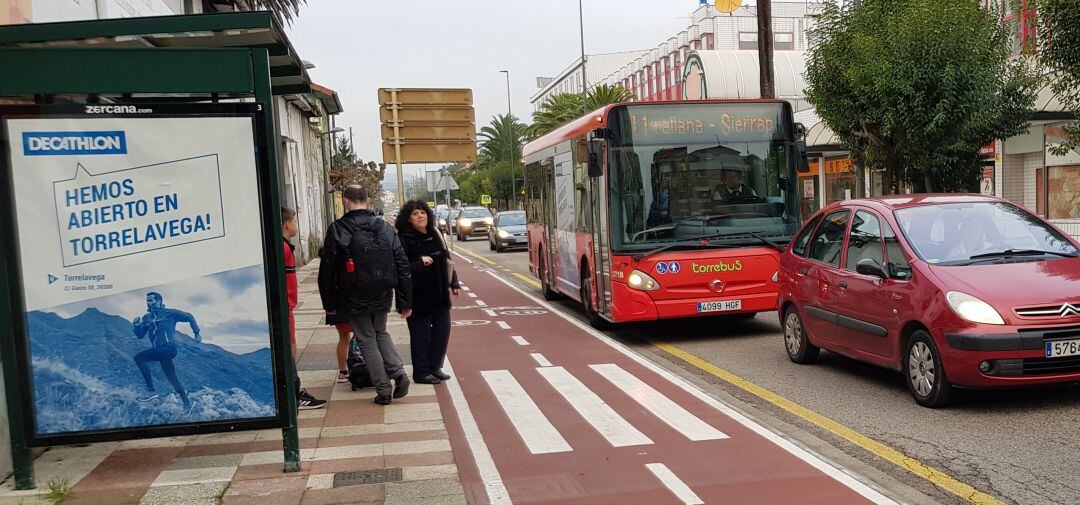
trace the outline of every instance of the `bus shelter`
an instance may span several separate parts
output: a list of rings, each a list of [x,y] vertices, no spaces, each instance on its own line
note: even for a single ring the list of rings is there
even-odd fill
[[[291,354],[279,207],[281,182],[274,96],[311,92],[305,65],[268,12],[247,12],[6,26],[0,28],[0,58],[6,69],[0,76],[0,288],[0,342],[13,467],[17,489],[34,488],[33,446],[282,427],[286,471],[299,471],[299,447]]]

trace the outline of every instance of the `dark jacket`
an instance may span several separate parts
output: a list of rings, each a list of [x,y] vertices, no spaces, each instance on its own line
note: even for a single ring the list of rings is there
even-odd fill
[[[400,233],[401,241],[411,266],[413,289],[413,314],[422,316],[441,310],[448,310],[451,306],[450,289],[460,288],[455,270],[451,284],[447,284],[448,261],[452,261],[442,242],[433,234],[422,234],[413,229],[408,229]],[[433,258],[432,264],[425,266],[421,259],[424,255]]]
[[[345,273],[345,264],[348,257],[348,247],[352,235],[351,231],[365,225],[377,227],[382,238],[392,244],[395,268],[398,281],[397,287],[393,290],[396,295],[396,308],[399,312],[412,308],[411,268],[396,232],[386,221],[367,209],[360,209],[348,212],[328,228],[322,251],[318,279],[319,288],[324,310],[329,311],[336,311],[343,314],[380,313],[389,311],[394,297],[389,290],[373,297],[366,298],[343,288],[344,284],[342,277]],[[355,269],[363,268],[364,262],[362,258],[357,258]]]

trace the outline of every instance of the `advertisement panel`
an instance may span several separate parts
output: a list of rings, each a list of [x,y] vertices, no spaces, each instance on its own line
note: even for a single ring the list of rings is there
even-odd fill
[[[280,426],[284,413],[278,391],[281,358],[272,337],[274,298],[266,242],[274,236],[264,209],[265,137],[255,104],[222,106],[88,106],[46,109],[0,108],[5,170],[11,197],[4,212],[11,216],[20,285],[9,287],[9,295],[23,311],[14,333],[22,364],[27,422],[33,443],[127,438],[231,429]]]

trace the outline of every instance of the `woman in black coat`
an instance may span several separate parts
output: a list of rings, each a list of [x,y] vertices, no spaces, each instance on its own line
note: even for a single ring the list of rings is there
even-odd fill
[[[401,242],[410,262],[412,275],[413,313],[407,320],[411,339],[411,352],[414,380],[419,383],[436,384],[451,377],[441,371],[447,348],[451,326],[450,312],[452,292],[456,297],[461,290],[455,271],[451,275],[452,261],[441,236],[435,226],[434,213],[424,201],[410,201],[405,204],[397,216],[396,225]]]

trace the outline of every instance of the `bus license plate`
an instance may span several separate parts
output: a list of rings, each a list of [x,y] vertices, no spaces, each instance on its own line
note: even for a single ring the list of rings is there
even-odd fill
[[[1046,357],[1051,358],[1071,356],[1075,356],[1080,355],[1080,339],[1074,339],[1072,340],[1066,340],[1046,342]]]
[[[726,301],[698,302],[697,311],[699,313],[716,312],[737,311],[742,309],[741,300],[730,300]]]

